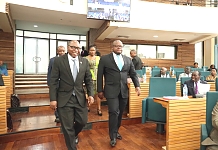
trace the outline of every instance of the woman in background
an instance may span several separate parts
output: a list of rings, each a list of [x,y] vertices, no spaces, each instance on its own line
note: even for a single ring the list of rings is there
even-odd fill
[[[85,58],[89,61],[90,71],[92,75],[93,84],[94,88],[94,98],[97,102],[97,114],[100,116],[102,116],[101,105],[101,100],[98,96],[97,89],[97,85],[96,81],[97,77],[97,71],[100,58],[99,56],[96,56],[96,47],[93,45],[91,45],[88,50],[89,55]],[[88,107],[88,111],[90,111],[89,109]]]

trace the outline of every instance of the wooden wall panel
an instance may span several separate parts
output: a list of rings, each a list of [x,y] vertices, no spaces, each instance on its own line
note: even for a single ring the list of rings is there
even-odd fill
[[[177,58],[178,59],[148,59],[142,58],[142,60],[144,63],[144,64],[152,67],[155,66],[170,68],[170,66],[173,66],[178,68],[182,68],[186,66],[192,66],[195,60],[195,46],[194,44],[182,43],[178,43],[162,42],[152,41],[134,40],[120,40],[125,44],[146,44],[167,45],[171,45],[173,44],[178,45]],[[111,46],[114,39],[106,39],[102,41],[95,41],[97,48],[101,54],[101,55],[105,55],[111,52],[112,50],[112,46]]]
[[[1,32],[0,33],[0,60],[2,60],[6,63],[7,63],[9,71],[10,70],[14,70],[14,54],[15,56],[14,51],[15,53],[14,48],[14,35],[13,33]]]

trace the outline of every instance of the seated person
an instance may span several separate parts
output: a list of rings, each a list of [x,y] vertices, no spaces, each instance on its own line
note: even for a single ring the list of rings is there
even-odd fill
[[[181,73],[179,76],[178,81],[182,80],[181,79],[181,77],[191,77],[192,76],[191,69],[190,67],[185,67],[184,69],[184,73]]]
[[[213,64],[211,64],[209,69],[206,71],[211,71],[212,68],[215,68],[215,65]]]
[[[6,66],[3,62],[3,61],[0,60],[0,74],[3,76],[8,76],[8,71]]]
[[[195,61],[193,68],[199,68],[198,65],[197,61],[196,63]]]
[[[198,88],[200,85],[201,84],[208,84],[204,81],[201,81],[200,79],[201,73],[198,71],[194,71],[192,74],[192,76],[190,80],[184,82],[184,84],[186,84],[188,88],[188,96],[191,96],[196,97],[196,94],[199,94]]]
[[[207,79],[205,80],[215,81],[215,80],[217,76],[217,69],[216,68],[212,68],[211,70],[211,74],[205,78]]]
[[[162,67],[160,71],[160,74],[153,76],[155,77],[168,78],[170,78],[169,74],[167,74],[167,69],[164,67]]]
[[[210,136],[203,141],[202,144],[202,145],[206,145],[207,146],[206,150],[218,150],[218,102],[217,102],[213,109],[212,114],[212,125],[213,127],[210,133]]]

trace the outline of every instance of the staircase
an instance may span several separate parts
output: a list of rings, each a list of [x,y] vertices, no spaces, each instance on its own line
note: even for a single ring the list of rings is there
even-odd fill
[[[47,75],[16,75],[15,78],[15,93],[18,94],[44,94],[48,93],[47,79]]]

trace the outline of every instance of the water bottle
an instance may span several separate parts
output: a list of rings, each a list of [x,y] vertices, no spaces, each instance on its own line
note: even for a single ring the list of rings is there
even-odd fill
[[[172,76],[176,75],[175,74],[173,69],[172,72]]]
[[[146,74],[144,74],[143,77],[143,83],[146,83]]]
[[[187,98],[188,96],[188,89],[186,84],[184,84],[183,89],[183,97]]]

